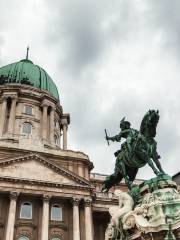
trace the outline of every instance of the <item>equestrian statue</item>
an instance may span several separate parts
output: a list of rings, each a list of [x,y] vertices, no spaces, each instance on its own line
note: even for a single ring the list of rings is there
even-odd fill
[[[123,178],[130,191],[132,189],[133,185],[132,185],[138,171],[138,169],[144,166],[148,163],[149,165],[157,176],[166,174],[163,170],[159,161],[160,156],[157,152],[157,143],[154,139],[156,135],[156,129],[159,119],[159,112],[155,110],[149,110],[145,115],[142,120],[139,131],[135,129],[131,128],[131,124],[123,118],[120,122],[120,128],[121,130],[119,134],[112,137],[108,137],[106,130],[105,131],[106,135],[106,139],[109,146],[109,141],[115,141],[120,142],[123,137],[126,141],[121,144],[121,149],[114,153],[116,160],[115,168],[114,173],[106,178],[103,185],[102,192],[108,192],[111,187],[120,183]]]

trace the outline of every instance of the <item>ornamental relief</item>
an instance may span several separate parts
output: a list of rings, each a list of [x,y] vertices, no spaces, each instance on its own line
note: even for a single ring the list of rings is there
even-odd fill
[[[54,228],[52,230],[51,228],[49,235],[50,239],[58,238],[57,239],[59,238],[60,240],[64,240],[64,231],[62,229]]]
[[[19,227],[17,230],[15,239],[17,239],[17,240],[21,237],[24,236],[28,238],[30,239],[28,240],[33,240],[33,229],[30,227]]]

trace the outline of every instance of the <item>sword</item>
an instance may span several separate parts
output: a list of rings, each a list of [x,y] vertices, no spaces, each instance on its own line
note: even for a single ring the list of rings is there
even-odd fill
[[[106,138],[108,144],[109,146],[109,140],[107,138],[108,137],[106,129],[104,129]]]

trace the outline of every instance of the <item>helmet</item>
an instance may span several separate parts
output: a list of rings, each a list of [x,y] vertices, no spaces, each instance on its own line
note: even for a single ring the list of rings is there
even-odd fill
[[[120,128],[130,128],[130,124],[131,125],[129,121],[125,121],[125,116],[120,122]]]

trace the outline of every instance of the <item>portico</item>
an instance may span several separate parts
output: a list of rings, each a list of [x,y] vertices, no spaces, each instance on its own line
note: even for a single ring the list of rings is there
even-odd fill
[[[50,178],[51,172],[49,163],[44,160],[39,156],[33,156],[28,156],[23,159],[19,158],[0,163],[0,195],[6,194],[9,203],[7,207],[7,213],[4,217],[4,233],[5,240],[10,240],[19,239],[20,235],[27,236],[39,234],[40,239],[44,240],[53,239],[53,237],[59,237],[60,240],[62,235],[64,239],[68,239],[72,235],[72,240],[82,240],[81,237],[80,221],[83,221],[85,225],[85,235],[83,239],[93,240],[93,234],[92,230],[93,228],[91,204],[92,200],[90,193],[92,187],[87,181],[71,174],[68,170],[64,171],[59,167],[60,174],[59,177],[63,183],[58,183],[58,173],[54,172],[54,178],[56,181]],[[42,166],[42,162],[44,167],[43,173],[46,175],[47,181],[40,180],[40,178],[36,179],[34,174],[33,176],[33,170],[30,170],[26,180],[18,175],[20,173],[15,169],[24,167],[28,169],[29,164],[36,166],[36,169]],[[22,209],[27,213],[29,206],[32,213],[31,217],[26,216],[22,218],[23,214]],[[61,218],[54,220],[53,213],[56,217],[58,214],[58,207],[62,214],[62,220]],[[84,213],[84,217],[80,219],[80,207],[83,208]],[[11,169],[11,176],[8,177],[9,173],[9,169]],[[16,174],[18,177],[18,182],[14,177]],[[22,206],[23,203],[27,203],[23,209]],[[29,229],[25,235],[25,229],[28,228]],[[39,222],[33,219],[35,218],[39,219]],[[72,223],[72,229],[68,228]],[[23,189],[22,185],[27,187]],[[25,227],[22,226],[24,221]],[[35,204],[39,201],[39,205]],[[10,183],[6,184],[8,180]],[[68,177],[64,177],[65,174]]]

